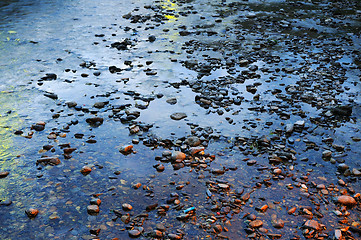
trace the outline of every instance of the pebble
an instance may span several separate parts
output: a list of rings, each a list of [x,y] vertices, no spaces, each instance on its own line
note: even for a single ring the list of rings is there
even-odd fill
[[[89,173],[93,170],[88,166],[83,166],[81,170],[79,171],[84,175],[90,174]]]
[[[356,205],[357,204],[356,200],[352,197],[351,196],[341,195],[343,196],[338,196],[336,199],[337,202],[343,205],[351,207]]]
[[[55,166],[53,165],[58,165],[62,162],[58,159],[60,158],[54,157],[43,157],[37,160],[38,165],[39,164],[46,165],[50,165]]]
[[[173,151],[171,155],[171,159],[175,161],[176,160],[183,160],[187,157],[186,156],[183,152],[177,151]]]
[[[9,174],[10,173],[6,171],[4,172],[0,172],[0,178],[4,178],[8,176]]]
[[[185,113],[181,112],[177,112],[170,115],[170,117],[171,119],[176,120],[180,120],[186,118],[187,116]]]
[[[129,211],[133,209],[133,207],[129,204],[126,203],[122,204],[122,209],[125,211]]]
[[[125,145],[127,146],[123,146],[119,149],[119,153],[120,152],[125,155],[129,154],[133,152],[133,145]]]
[[[38,215],[39,211],[39,210],[34,208],[30,208],[25,211],[25,212],[29,218],[34,218]]]
[[[249,224],[250,227],[254,228],[258,228],[262,226],[263,225],[263,221],[259,220],[253,220],[255,221],[251,221]]]
[[[129,230],[128,233],[130,237],[134,238],[138,238],[141,234],[141,232],[139,230],[135,229],[131,230]]]
[[[87,208],[87,212],[90,214],[95,214],[99,213],[100,210],[98,205],[97,205],[91,204],[93,205],[89,205]]]
[[[304,225],[304,227],[313,229],[314,230],[319,231],[321,228],[321,226],[317,221],[313,220],[307,220]]]

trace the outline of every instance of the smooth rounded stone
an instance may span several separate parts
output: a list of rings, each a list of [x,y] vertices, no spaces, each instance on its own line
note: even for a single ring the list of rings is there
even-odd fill
[[[349,169],[349,166],[343,163],[341,165],[340,163],[337,167],[339,171],[343,172]]]
[[[181,112],[177,112],[170,115],[170,117],[171,119],[176,120],[180,120],[186,118],[187,116],[185,113]]]
[[[322,228],[321,227],[320,223],[316,222],[318,221],[312,220],[307,220],[304,225],[305,228],[308,228],[318,231]]]
[[[86,121],[88,124],[93,125],[101,125],[103,123],[104,119],[100,117],[93,117],[91,118],[87,118]]]
[[[156,225],[156,229],[162,232],[165,232],[166,230],[165,226],[161,223],[157,223]]]
[[[345,186],[346,184],[344,180],[340,179],[339,178],[338,183],[340,186]]]
[[[357,170],[359,169],[353,168],[352,170],[352,174],[355,176],[361,176],[361,171]]]
[[[163,232],[158,230],[153,230],[153,232],[151,234],[152,237],[157,238],[158,238],[158,239],[163,237]]]
[[[297,207],[291,207],[293,208],[289,209],[287,213],[290,215],[294,213],[295,213],[295,212],[297,209]]]
[[[282,173],[282,170],[278,168],[277,168],[273,170],[273,173],[277,175],[278,175]]]
[[[65,154],[70,154],[76,150],[78,149],[76,148],[64,148],[63,151]]]
[[[227,184],[219,183],[218,186],[219,188],[224,189],[229,189],[229,185]]]
[[[77,103],[75,102],[66,102],[66,105],[70,108],[77,106]]]
[[[225,170],[223,169],[212,169],[212,173],[215,174],[216,174],[220,175],[225,173]]]
[[[168,234],[168,238],[171,240],[178,240],[182,239],[182,237],[176,234]]]
[[[125,155],[130,153],[133,152],[133,145],[128,145],[120,147],[119,152],[120,152]]]
[[[177,103],[177,99],[174,97],[172,98],[170,98],[166,100],[167,103],[173,105]]]
[[[195,155],[199,153],[201,153],[206,149],[203,147],[191,147],[190,149],[190,153],[191,155]]]
[[[29,218],[34,218],[38,215],[39,211],[39,210],[34,208],[30,208],[25,211],[25,212]]]
[[[249,224],[250,227],[254,228],[258,228],[262,226],[263,225],[263,221],[259,220],[253,220],[255,221],[251,221]]]
[[[133,207],[129,204],[126,203],[122,204],[122,209],[125,211],[129,211],[133,209]]]
[[[101,200],[98,198],[93,198],[90,200],[90,204],[93,205],[98,205],[98,207],[101,203]]]
[[[333,153],[329,150],[326,150],[322,152],[322,157],[325,158],[331,158],[332,154]]]
[[[280,219],[276,219],[272,221],[272,226],[276,228],[283,228],[284,226],[284,221]]]
[[[0,206],[10,206],[12,203],[12,201],[7,199],[8,200],[0,201]]]
[[[255,164],[258,162],[255,160],[248,160],[247,162],[247,166],[248,165],[250,166]]]
[[[81,170],[79,171],[84,175],[90,174],[89,173],[93,170],[88,166],[83,166]]]
[[[36,125],[32,125],[31,129],[32,129],[36,131],[43,131],[45,129],[45,125],[41,125],[35,124]]]
[[[98,108],[102,108],[107,104],[104,102],[97,102],[95,103],[94,103],[93,107]]]
[[[325,189],[326,188],[324,184],[319,184],[315,187],[318,189]]]
[[[4,172],[0,172],[0,178],[4,178],[8,176],[9,174],[9,172],[5,171]]]
[[[141,187],[143,185],[140,183],[135,183],[137,184],[133,184],[132,187],[133,189],[137,189]]]
[[[87,212],[90,214],[95,214],[99,213],[100,210],[98,205],[91,205],[87,206]]]
[[[163,172],[165,169],[164,165],[161,164],[157,166],[156,169],[158,172]]]
[[[139,230],[135,229],[131,230],[129,230],[128,233],[131,238],[138,238],[141,234],[141,232]]]
[[[191,147],[196,147],[200,145],[201,143],[200,139],[198,137],[194,136],[190,137],[189,137],[183,142],[186,144]]]
[[[217,224],[218,225],[213,226],[214,231],[217,233],[221,233],[222,231],[223,230],[221,225]]]
[[[336,199],[337,202],[343,205],[353,207],[351,206],[355,206],[357,203],[355,199],[354,198],[350,196],[342,195],[343,196],[338,196]]]
[[[177,151],[173,151],[171,155],[171,159],[174,160],[183,160],[187,157],[186,156],[183,152]]]

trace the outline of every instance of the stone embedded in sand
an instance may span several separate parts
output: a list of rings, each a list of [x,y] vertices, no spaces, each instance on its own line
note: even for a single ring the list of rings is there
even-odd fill
[[[357,204],[356,201],[353,197],[344,195],[342,196],[338,196],[336,200],[337,200],[337,202],[343,205],[349,206],[351,207]]]

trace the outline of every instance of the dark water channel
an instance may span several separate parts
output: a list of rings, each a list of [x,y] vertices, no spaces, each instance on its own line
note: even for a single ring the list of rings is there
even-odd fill
[[[128,239],[133,236],[142,239],[361,239],[360,170],[361,72],[361,3],[356,0],[326,1],[251,0],[247,1],[195,1],[189,0],[125,1],[107,0],[17,1],[0,1],[0,239]],[[35,217],[28,212],[31,208],[39,211]],[[130,146],[134,149],[123,153],[124,146]]]

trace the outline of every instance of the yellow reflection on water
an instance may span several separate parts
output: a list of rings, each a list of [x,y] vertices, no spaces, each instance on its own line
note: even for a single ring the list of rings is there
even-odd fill
[[[174,15],[175,14],[177,10],[178,11],[179,6],[175,3],[174,3],[170,0],[163,0],[162,2],[161,0],[161,5],[163,9],[167,10],[174,11]],[[178,18],[176,16],[172,15],[165,15],[165,17],[171,21],[172,23],[172,21],[176,21]]]

